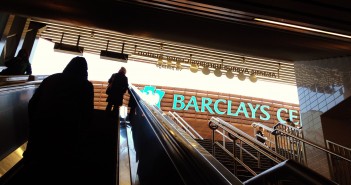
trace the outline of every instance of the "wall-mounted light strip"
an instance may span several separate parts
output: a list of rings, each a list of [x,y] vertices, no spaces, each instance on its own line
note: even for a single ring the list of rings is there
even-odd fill
[[[284,26],[298,29],[310,31],[320,33],[331,35],[335,36],[340,37],[351,39],[351,36],[349,35],[342,34],[328,31],[316,29],[315,28],[311,28],[297,25],[286,23],[275,21],[269,20],[258,18],[254,18],[255,21],[263,22],[272,24]]]

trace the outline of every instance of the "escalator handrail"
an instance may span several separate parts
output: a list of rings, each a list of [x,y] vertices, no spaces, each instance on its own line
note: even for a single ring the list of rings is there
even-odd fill
[[[137,88],[130,84],[130,90],[131,94],[136,100],[137,105],[141,110],[147,119],[148,124],[149,123],[157,137],[160,143],[172,162],[172,163],[177,170],[182,179],[185,185],[186,184],[234,184],[240,185],[243,183],[232,174],[223,174],[219,171],[212,165],[208,159],[203,156],[195,155],[199,153],[193,149],[190,145],[181,140],[182,136],[176,132],[171,133],[160,123],[158,119],[154,114],[161,114],[162,112],[158,107],[150,105],[145,101],[143,99],[141,93]]]
[[[330,180],[316,172],[304,166],[293,160],[286,160],[261,173],[245,181],[244,184],[247,185],[262,184],[262,183],[266,184],[270,184],[273,183],[268,181],[276,181],[274,182],[281,180],[281,181],[288,180],[285,178],[292,178],[301,181],[305,184],[313,184],[334,185],[338,185],[334,181]]]

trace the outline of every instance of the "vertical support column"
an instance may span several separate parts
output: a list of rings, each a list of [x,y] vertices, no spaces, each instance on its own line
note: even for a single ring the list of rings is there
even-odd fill
[[[9,29],[6,30],[8,21],[9,19],[9,15],[7,14],[0,13],[0,51],[3,51],[4,45],[5,47],[6,40],[8,33]],[[0,66],[4,64],[4,58],[1,57],[0,60]]]
[[[38,31],[46,26],[47,25],[43,23],[33,22],[31,21],[29,24],[28,28],[26,32],[25,37],[22,43],[21,42],[22,46],[19,48],[24,48],[28,51],[29,55],[30,57],[32,51],[34,46],[35,47],[36,46],[39,39],[37,36]]]
[[[38,31],[46,26],[46,24],[42,23],[35,22],[31,22],[29,18],[27,18],[11,15],[0,14],[0,32],[1,36],[0,47],[1,53],[0,62],[0,66],[3,65],[6,60],[15,56],[16,53],[19,49],[24,48],[28,51],[29,55],[30,55],[33,49],[38,41],[37,35]]]
[[[5,25],[4,31],[1,42],[3,42],[3,38],[4,39],[4,45],[1,54],[0,61],[0,65],[3,65],[5,60],[6,60],[15,56],[17,49],[18,46],[22,36],[27,19],[23,17],[10,15],[7,20],[6,27]]]

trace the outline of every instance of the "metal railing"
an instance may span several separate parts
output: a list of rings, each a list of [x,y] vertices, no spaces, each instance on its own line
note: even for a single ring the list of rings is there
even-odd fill
[[[215,157],[215,145],[219,146],[223,150],[230,156],[234,159],[234,174],[237,175],[237,165],[239,164],[242,166],[253,175],[257,175],[257,172],[253,171],[253,166],[249,166],[246,164],[244,156],[249,157],[257,161],[257,167],[260,168],[261,162],[262,157],[264,156],[271,160],[274,165],[279,163],[285,160],[285,158],[264,144],[258,141],[254,138],[241,130],[230,124],[217,117],[212,117],[209,123],[209,127],[213,130],[212,135],[212,152]],[[231,152],[227,147],[226,142],[233,142],[233,148]],[[244,144],[245,145],[252,148],[254,152],[248,150],[244,148]],[[219,134],[222,139],[221,141],[216,138],[215,133]],[[235,151],[238,150],[238,152]]]
[[[195,139],[199,139],[203,140],[203,137],[191,126],[181,117],[175,112],[170,112],[169,110],[168,114],[172,119],[176,123],[183,129],[184,129],[186,133],[188,133],[191,137]]]
[[[278,123],[271,129],[267,129],[265,130],[267,134],[274,135],[274,137],[269,137],[271,143],[275,143],[275,151],[287,159],[291,159],[299,163],[309,167],[309,165],[305,150],[308,148],[312,151],[321,153],[328,157],[329,167],[331,179],[340,184],[351,184],[351,179],[349,173],[351,170],[351,154],[350,149],[329,141],[327,141],[327,148],[318,145],[312,142],[305,140],[303,134],[302,129],[293,127],[282,123]],[[266,126],[261,123],[253,123],[254,131],[257,127],[261,126],[266,128]]]
[[[292,159],[302,164],[307,164],[306,157],[305,146],[306,140],[304,140],[302,129],[294,127],[291,126],[284,123],[278,123],[273,127],[274,131],[273,130],[273,135],[275,135],[276,151],[287,158],[288,159]],[[301,139],[296,139],[299,138]]]
[[[338,158],[328,153],[328,157],[331,171],[332,180],[333,179],[337,182],[343,185],[344,184],[351,184],[351,178],[350,174],[351,170],[351,162],[349,161]],[[351,159],[351,149],[338,144],[328,140],[326,140],[327,149],[344,157],[348,159]]]

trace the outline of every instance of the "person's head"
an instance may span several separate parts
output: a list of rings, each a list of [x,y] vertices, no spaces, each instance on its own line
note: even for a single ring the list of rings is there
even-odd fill
[[[68,75],[77,77],[82,78],[86,78],[87,80],[88,74],[88,67],[86,59],[83,57],[78,56],[71,59],[71,60],[67,65],[63,71],[63,73]]]
[[[295,126],[295,124],[289,119],[287,119],[285,120],[287,125],[291,126]]]
[[[118,72],[119,73],[121,73],[125,75],[126,73],[126,68],[125,67],[121,67]]]
[[[259,126],[258,130],[261,131],[263,131],[263,127]]]

